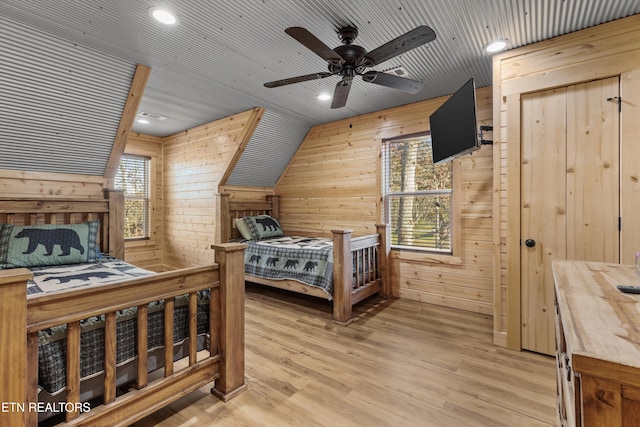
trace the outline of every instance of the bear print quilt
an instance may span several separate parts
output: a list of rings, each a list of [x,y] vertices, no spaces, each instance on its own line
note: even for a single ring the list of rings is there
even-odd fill
[[[333,270],[333,260],[332,239],[326,238],[291,236],[262,239],[258,241],[243,241],[249,245],[245,253],[245,273],[264,278],[275,280],[282,280],[289,279],[298,281],[308,285],[321,288],[327,295],[328,300],[332,300],[333,286],[332,280]]]
[[[31,268],[34,275],[33,280],[28,282],[27,291],[28,295],[46,292],[53,292],[92,284],[112,282],[130,278],[150,275],[155,273],[132,265],[116,258],[106,256],[93,263],[89,263]]]

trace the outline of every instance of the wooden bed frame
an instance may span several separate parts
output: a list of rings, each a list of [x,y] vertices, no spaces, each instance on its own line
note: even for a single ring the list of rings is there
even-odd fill
[[[23,426],[36,426],[38,418],[38,331],[57,325],[67,325],[66,400],[66,425],[126,426],[191,392],[215,380],[213,394],[225,402],[246,388],[244,373],[244,287],[243,264],[245,244],[219,244],[214,246],[216,262],[206,266],[189,268],[113,283],[46,294],[26,295],[27,280],[33,276],[30,270],[24,268],[0,270],[0,347],[3,353],[0,362],[0,425]],[[129,307],[138,307],[138,313],[147,313],[147,303],[165,299],[164,318],[165,342],[173,342],[173,316],[174,296],[189,294],[189,336],[188,367],[174,368],[175,363],[165,363],[163,378],[151,381],[147,372],[147,333],[138,333],[137,377],[134,390],[116,398],[115,371],[116,311]],[[123,194],[119,191],[107,191],[104,200],[16,199],[0,199],[0,222],[21,225],[77,223],[98,218],[101,223],[99,238],[101,251],[124,259],[123,226]],[[80,402],[80,320],[101,314],[105,314],[105,367],[103,404],[83,413]],[[196,352],[196,291],[210,288],[210,352]],[[137,317],[137,331],[147,331],[147,315]],[[165,361],[173,361],[173,346],[164,346]]]
[[[385,224],[376,224],[377,234],[356,237],[352,237],[352,230],[332,230],[333,242],[333,279],[334,283],[333,308],[333,321],[347,326],[352,320],[352,306],[378,292],[386,297],[391,296],[390,281],[388,277],[389,239],[388,230]],[[235,225],[235,220],[241,217],[267,214],[275,218],[279,218],[279,197],[274,195],[267,196],[265,202],[234,201],[229,194],[220,193],[221,233],[222,242],[228,242],[241,237]],[[245,273],[245,280],[251,282],[327,299],[327,296],[322,289],[307,285],[294,280],[271,280]],[[353,274],[354,261],[372,259],[376,271],[370,271],[365,274]],[[296,233],[296,235],[313,235],[313,233]]]

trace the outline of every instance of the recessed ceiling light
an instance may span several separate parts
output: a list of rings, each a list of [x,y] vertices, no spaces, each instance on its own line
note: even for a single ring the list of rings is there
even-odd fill
[[[176,14],[169,9],[165,7],[156,6],[149,9],[149,14],[155,19],[159,22],[166,25],[174,25],[178,23],[178,18]]]
[[[136,119],[137,123],[144,124],[149,124],[149,120],[145,119]]]
[[[140,119],[147,120],[147,119],[160,120],[167,120],[170,118],[169,117],[154,113],[142,111],[137,114],[137,115]]]
[[[331,95],[325,92],[319,94],[317,98],[322,101],[325,101],[331,99]]]
[[[487,44],[484,48],[486,52],[491,53],[496,53],[501,51],[507,48],[508,44],[508,40],[504,39],[500,39],[491,42]]]

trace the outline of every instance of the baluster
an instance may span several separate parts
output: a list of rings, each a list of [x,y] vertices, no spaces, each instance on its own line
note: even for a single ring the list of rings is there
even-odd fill
[[[197,294],[194,292],[189,294],[189,367],[195,364],[197,360]]]
[[[68,406],[72,409],[66,412],[66,420],[68,423],[79,416],[80,388],[80,322],[76,321],[71,323],[67,324],[67,340],[66,371],[66,381],[67,395],[66,402],[73,404]]]
[[[210,356],[214,356],[218,354],[219,350],[219,346],[221,317],[221,304],[220,287],[210,288],[210,299],[209,308],[210,318],[209,331],[210,337],[209,348]]]
[[[105,354],[104,367],[105,371],[104,382],[104,403],[107,404],[115,400],[116,394],[115,390],[116,376],[116,312],[110,312],[105,314],[105,325],[104,340]]]
[[[137,350],[138,356],[136,385],[138,389],[146,387],[148,383],[148,313],[148,306],[146,304],[138,306],[137,312]]]
[[[38,336],[38,332],[32,332],[27,335],[27,359],[26,382],[26,399],[27,405],[38,402],[38,347],[39,343]],[[37,425],[38,419],[38,411],[28,409],[26,413],[26,426]]]
[[[164,354],[165,358],[164,375],[166,377],[173,375],[173,346],[174,336],[173,332],[174,326],[174,298],[165,300],[164,305],[164,340],[165,348]]]

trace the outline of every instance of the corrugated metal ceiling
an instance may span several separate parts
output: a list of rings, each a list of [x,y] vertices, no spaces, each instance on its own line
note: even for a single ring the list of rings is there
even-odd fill
[[[0,28],[0,129],[0,169],[10,169],[95,175],[103,175],[111,150],[136,64],[116,57],[65,41],[6,18]]]
[[[452,93],[470,77],[475,77],[478,87],[491,85],[491,57],[481,49],[489,40],[506,37],[513,48],[640,12],[640,3],[636,0],[427,0],[327,0],[305,1],[281,0],[221,0],[215,1],[161,0],[3,0],[0,4],[0,14],[88,49],[100,51],[130,63],[140,63],[151,66],[152,72],[139,110],[165,116],[169,119],[135,127],[134,131],[156,135],[166,135],[258,106],[274,112],[262,120],[270,130],[269,136],[250,141],[249,148],[255,152],[270,150],[274,159],[289,159],[290,145],[297,146],[300,140],[286,140],[305,133],[312,125]],[[410,73],[408,77],[425,82],[425,89],[415,96],[355,80],[346,108],[331,110],[328,102],[319,102],[316,97],[320,91],[332,92],[337,81],[335,77],[272,89],[263,87],[263,82],[326,70],[323,60],[283,32],[289,26],[304,26],[331,48],[340,45],[335,29],[344,24],[356,25],[360,31],[356,43],[370,50],[420,25],[430,25],[438,35],[435,41],[381,64],[377,71],[401,65]],[[174,27],[163,27],[149,19],[148,9],[159,3],[170,5],[179,14],[180,24]],[[278,154],[278,145],[271,141],[282,122],[291,127],[278,135],[287,148]],[[253,185],[264,186],[266,177],[256,175]],[[281,172],[274,162],[270,181]],[[278,121],[276,115],[287,119]]]

